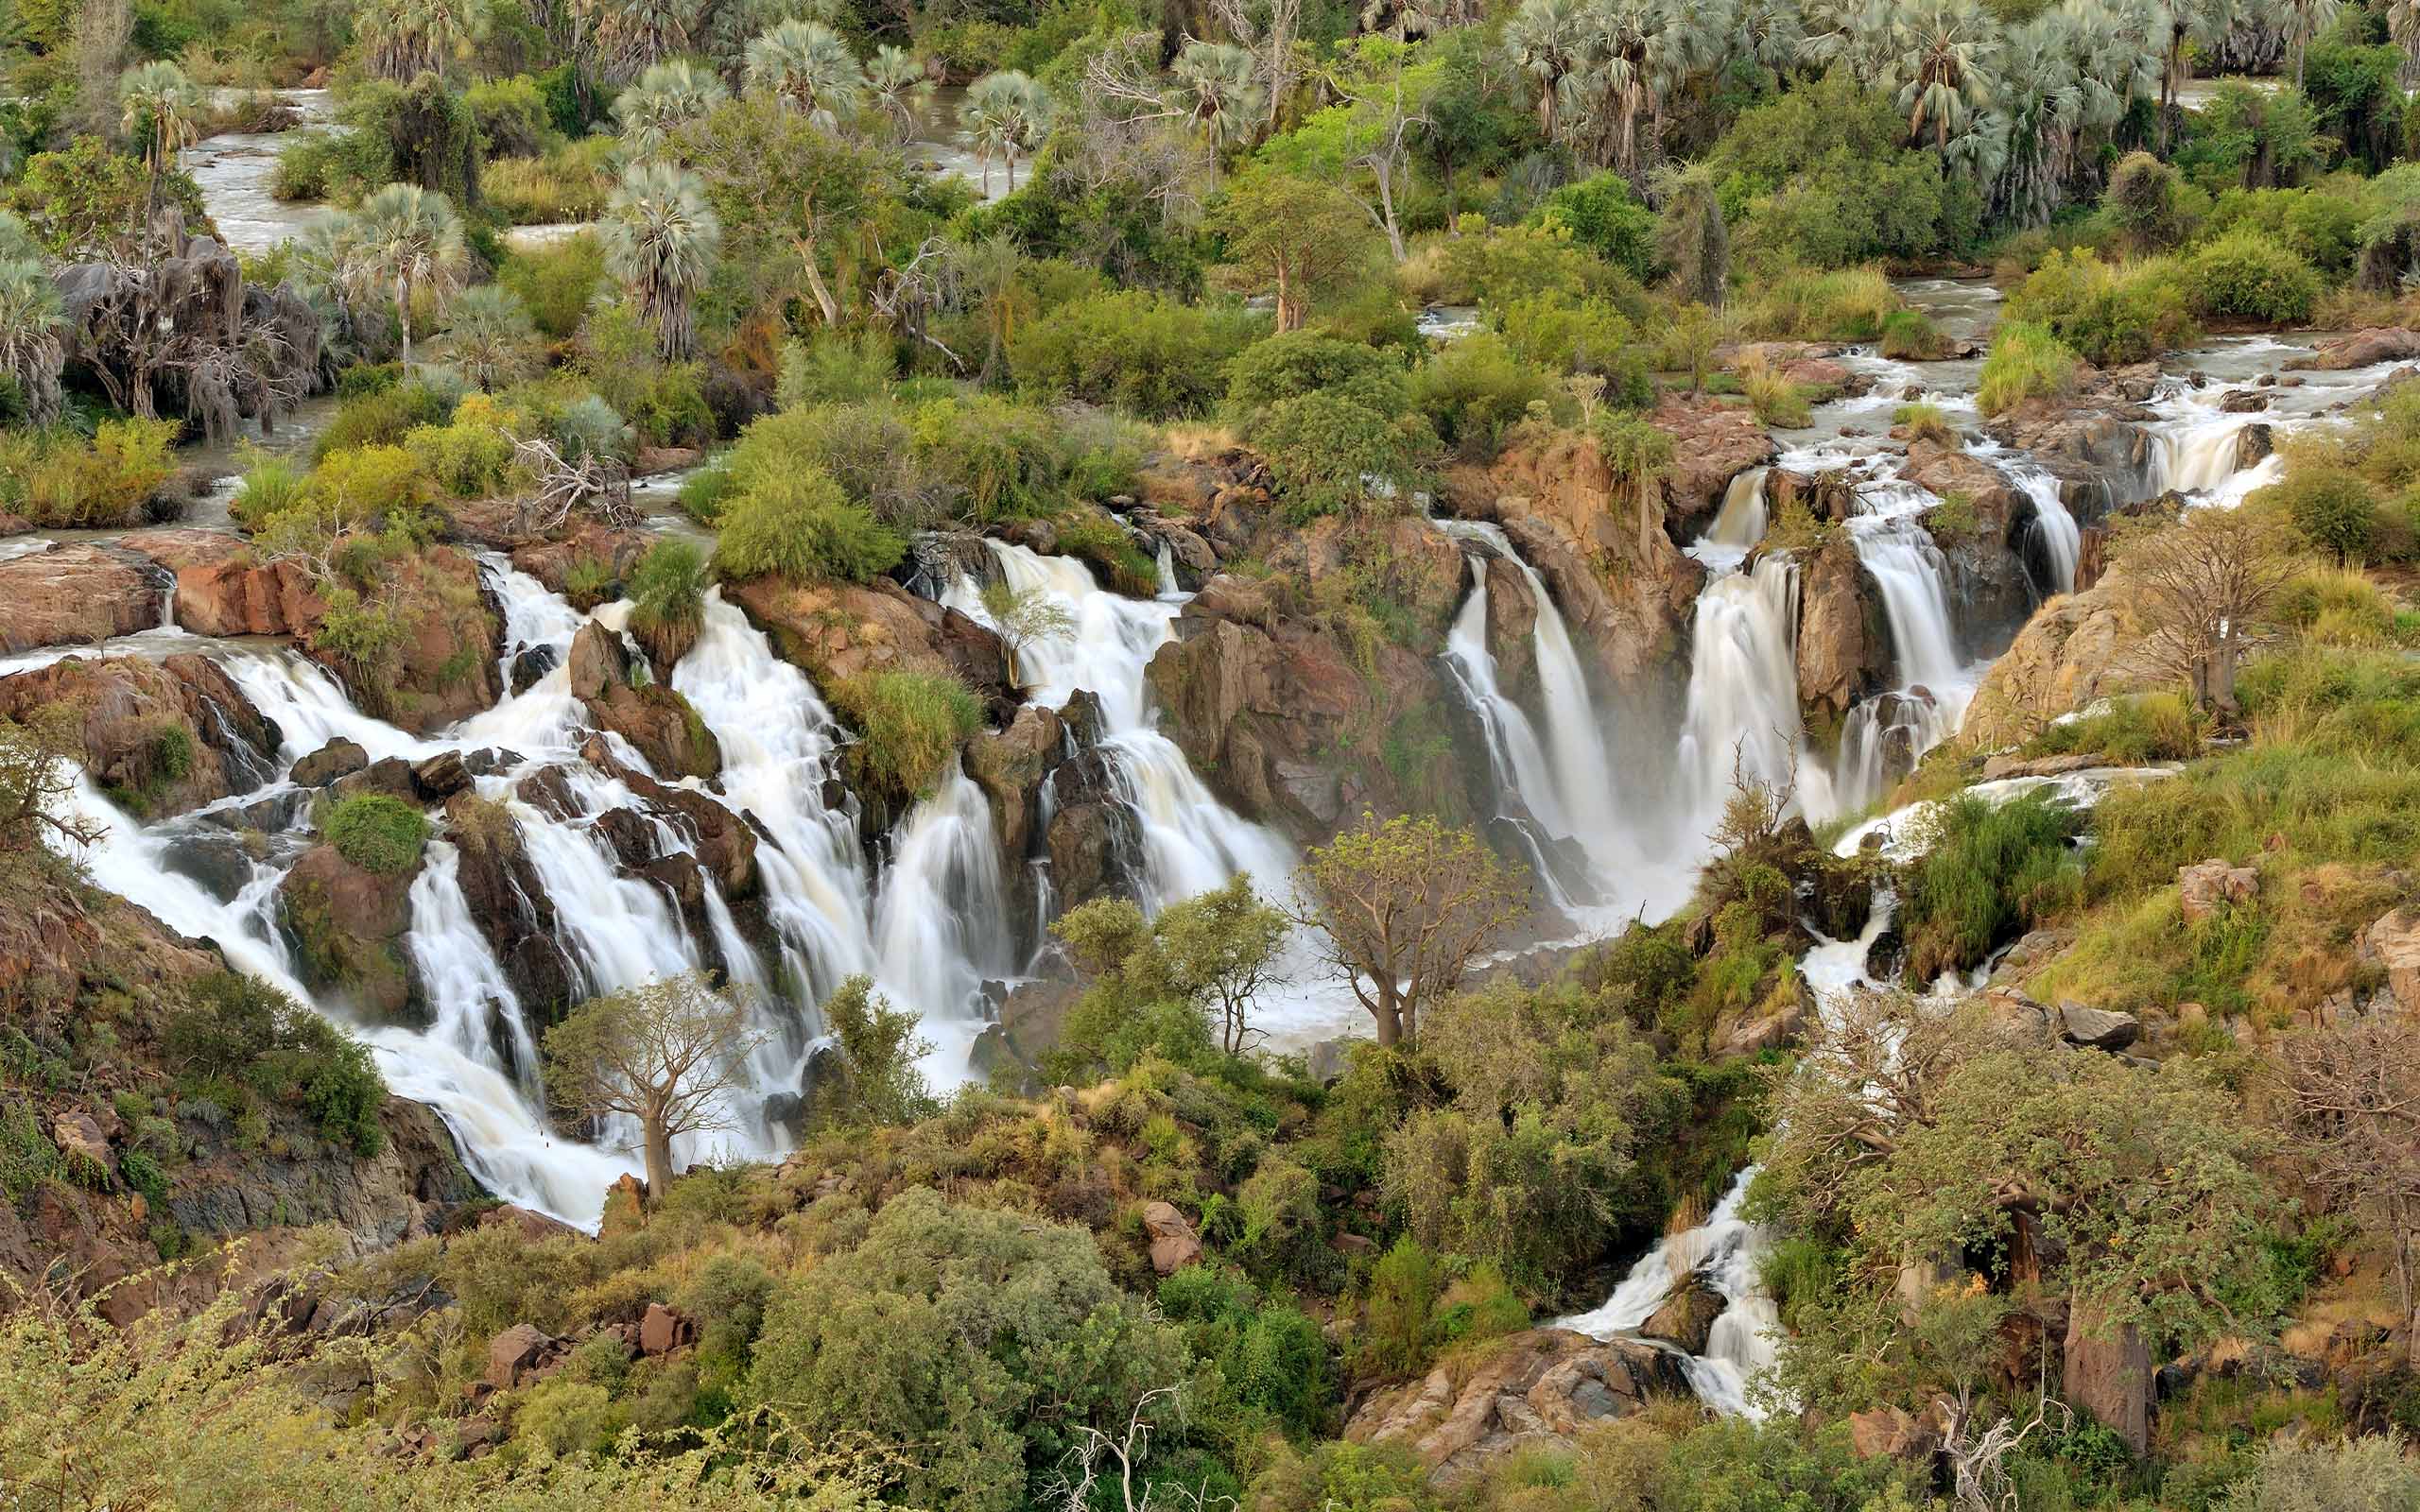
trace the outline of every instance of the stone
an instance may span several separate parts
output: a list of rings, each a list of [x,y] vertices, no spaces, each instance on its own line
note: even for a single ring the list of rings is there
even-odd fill
[[[2081,1046],[2116,1053],[2132,1046],[2141,1037],[2141,1024],[2134,1016],[2114,1010],[2096,1008],[2071,1002],[2063,1002],[2057,1005],[2065,1039]]]
[[[1158,1199],[1146,1205],[1141,1217],[1149,1240],[1150,1260],[1155,1273],[1164,1278],[1201,1259],[1202,1245],[1192,1226],[1172,1204]]]
[[[2223,904],[2250,902],[2258,895],[2258,873],[2253,868],[2234,866],[2221,858],[2214,858],[2179,868],[2177,877],[2180,894],[2180,910],[2187,923],[2198,922],[2212,916]]]
[[[1327,1039],[1314,1042],[1305,1053],[1306,1072],[1310,1078],[1323,1086],[1329,1086],[1341,1079],[1349,1069],[1351,1040]]]
[[[420,799],[427,802],[441,802],[472,787],[473,781],[460,751],[445,751],[423,761],[412,767],[412,781]]]
[[[484,1381],[496,1391],[509,1391],[541,1371],[546,1359],[556,1350],[558,1341],[535,1325],[524,1323],[501,1332],[491,1341]]]
[[[1879,634],[1865,576],[1853,548],[1844,541],[1813,554],[1801,567],[1799,623],[1795,653],[1801,704],[1838,719],[1857,700],[1879,689],[1888,679],[1890,649],[1886,634]]]
[[[296,561],[260,562],[241,537],[216,530],[178,529],[138,532],[123,538],[122,545],[149,558],[175,575],[174,616],[179,627],[199,635],[285,635],[303,633],[325,614],[325,604],[316,592],[307,569]]]
[[[476,1225],[478,1228],[511,1228],[525,1243],[534,1244],[560,1237],[585,1238],[579,1229],[559,1220],[527,1208],[511,1204],[502,1204],[479,1213]]]
[[[1343,1436],[1354,1443],[1403,1445],[1420,1461],[1438,1488],[1451,1490],[1470,1486],[1509,1452],[1533,1445],[1547,1451],[1568,1448],[1574,1436],[1596,1422],[1631,1416],[1657,1397],[1687,1398],[1691,1392],[1677,1356],[1662,1346],[1636,1339],[1598,1340],[1574,1331],[1547,1327],[1494,1340],[1484,1353],[1441,1365],[1423,1378],[1372,1394],[1349,1418]]]
[[[1676,523],[1689,523],[1719,510],[1731,479],[1742,471],[1772,462],[1776,451],[1772,438],[1746,406],[1726,404],[1713,395],[1691,397],[1674,392],[1664,396],[1648,417],[1651,423],[1673,438],[1673,466],[1662,485],[1667,509]]]
[[[288,776],[297,786],[313,788],[328,786],[339,779],[365,770],[369,764],[366,750],[355,741],[339,737],[295,762]]]
[[[56,644],[89,644],[159,627],[167,598],[167,581],[130,554],[90,543],[52,544],[48,549],[0,561],[0,653],[12,654]]]
[[[2401,328],[2370,328],[2325,341],[2308,355],[2287,362],[2284,370],[2345,370],[2420,357],[2420,331]]]
[[[697,1331],[695,1323],[684,1314],[659,1302],[650,1302],[639,1325],[638,1345],[641,1353],[650,1357],[662,1356],[695,1341]]]
[[[1927,1419],[1920,1419],[1896,1407],[1887,1406],[1849,1415],[1852,1450],[1861,1458],[1887,1458],[1912,1463],[1928,1462],[1941,1445],[1938,1428]]]
[[[115,1161],[106,1137],[95,1119],[89,1113],[78,1108],[58,1113],[53,1122],[53,1141],[72,1167],[80,1165],[98,1171],[104,1178],[115,1171]]]
[[[633,664],[621,637],[592,618],[575,636],[568,659],[570,691],[601,729],[622,736],[637,750],[656,775],[675,780],[686,777],[714,778],[721,771],[720,744],[683,696],[667,685],[656,681],[633,682]]]
[[[1712,1327],[1729,1304],[1726,1298],[1692,1275],[1685,1280],[1639,1328],[1641,1335],[1668,1341],[1692,1356],[1704,1354]]]
[[[2266,411],[2270,405],[2270,396],[2264,392],[2238,389],[2223,395],[2219,407],[2223,413],[2257,413]]]
[[[2134,596],[2119,571],[2105,574],[2091,589],[2051,599],[2033,612],[2004,653],[1986,672],[1958,735],[1962,745],[1987,750],[2021,745],[2043,725],[2105,696],[2136,690],[2141,685],[2139,670],[2128,658],[2142,635],[2130,609]]]
[[[83,769],[111,799],[139,816],[156,820],[257,789],[274,777],[281,738],[275,726],[262,717],[216,662],[184,653],[156,662],[144,658],[70,659],[0,678],[0,719],[23,719],[39,710],[67,713]]]
[[[322,842],[308,850],[281,881],[278,890],[279,920],[294,945],[299,973],[306,986],[345,998],[379,1022],[403,1021],[413,998],[412,971],[401,941],[410,923],[409,888],[423,862],[392,874],[372,873],[345,859],[333,845]]]
[[[2359,954],[2362,961],[2376,965],[2384,971],[2386,991],[2406,1014],[2420,1014],[2420,909],[2407,907],[2390,913],[2374,921],[2362,934]]]
[[[338,800],[366,794],[387,796],[407,803],[418,803],[421,797],[414,776],[412,765],[398,757],[386,757],[337,780],[327,790]]]

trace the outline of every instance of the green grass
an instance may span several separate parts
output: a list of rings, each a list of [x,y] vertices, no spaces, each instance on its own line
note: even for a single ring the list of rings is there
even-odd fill
[[[361,794],[339,800],[330,811],[321,826],[323,834],[346,860],[365,870],[380,874],[401,873],[417,863],[428,834],[427,821],[418,810],[397,799],[382,794]]]
[[[1966,970],[1984,961],[1994,947],[2076,900],[2082,885],[2082,871],[2069,843],[2082,828],[2083,816],[2053,802],[2047,793],[2028,793],[1997,805],[1970,795],[1946,801],[1934,816],[1928,850],[1913,867],[1903,898],[1901,919],[1908,944],[1908,979],[1925,984],[1945,970]]]
[[[862,675],[837,682],[829,692],[834,707],[861,738],[847,748],[847,761],[863,792],[902,801],[911,800],[932,792],[961,743],[982,728],[982,706],[974,694],[953,677],[930,673],[885,672]]]
[[[2030,399],[2053,397],[2070,390],[2077,379],[2082,360],[2044,326],[2011,320],[2000,327],[1980,374],[1978,404],[1983,414],[1994,417]]]

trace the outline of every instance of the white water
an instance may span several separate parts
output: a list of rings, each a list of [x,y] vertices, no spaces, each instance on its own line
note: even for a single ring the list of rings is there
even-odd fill
[[[1561,807],[1554,775],[1527,713],[1498,687],[1495,661],[1487,642],[1486,558],[1476,554],[1468,558],[1473,587],[1450,630],[1443,657],[1445,669],[1480,725],[1488,747],[1492,777],[1502,794],[1520,802],[1498,806],[1497,816],[1512,823],[1530,848],[1530,868],[1554,906],[1568,911],[1573,902],[1559,883],[1557,868],[1540,841],[1540,832],[1548,839],[1570,839],[1570,825]]]
[[[1766,486],[1772,469],[1760,467],[1746,470],[1732,478],[1717,517],[1703,538],[1690,548],[1692,554],[1710,568],[1736,568],[1763,538],[1770,518]]]
[[[1758,559],[1752,572],[1720,575],[1708,581],[1697,599],[1691,670],[1680,745],[1679,775],[1686,795],[1685,809],[1703,834],[1730,792],[1735,765],[1743,776],[1778,786],[1788,781],[1798,760],[1801,726],[1795,662],[1799,572],[1788,554],[1774,551]]]
[[[2053,592],[2065,593],[2074,592],[2082,541],[2080,526],[2065,502],[2059,479],[2043,467],[2014,458],[2004,466],[2009,476],[2035,504],[2037,527],[2051,568]]]

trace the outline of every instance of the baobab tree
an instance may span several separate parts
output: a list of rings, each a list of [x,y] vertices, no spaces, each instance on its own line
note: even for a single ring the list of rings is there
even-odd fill
[[[547,1091],[558,1109],[578,1118],[629,1117],[639,1123],[649,1206],[661,1205],[675,1174],[672,1142],[683,1137],[730,1126],[725,1099],[741,1085],[737,1069],[764,1040],[752,1026],[747,1004],[731,991],[714,989],[699,972],[644,983],[582,1005],[544,1033]]]

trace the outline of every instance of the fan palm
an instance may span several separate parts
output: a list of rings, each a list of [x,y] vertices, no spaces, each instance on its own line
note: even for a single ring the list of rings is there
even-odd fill
[[[867,89],[863,70],[838,33],[821,23],[793,19],[782,22],[747,44],[745,57],[748,87],[769,94],[828,131],[855,114]]]
[[[2161,27],[2164,60],[2160,98],[2162,145],[2168,141],[2177,91],[2189,76],[2187,57],[2188,49],[2214,50],[2222,43],[2241,12],[2240,0],[2151,0],[2151,10]]]
[[[367,198],[337,230],[335,241],[345,282],[361,291],[381,290],[390,294],[402,341],[401,360],[407,368],[412,360],[412,307],[415,294],[424,289],[441,297],[458,284],[469,260],[460,220],[445,195],[400,181],[388,185]]]
[[[1173,73],[1177,82],[1173,101],[1184,112],[1216,153],[1248,140],[1261,121],[1267,94],[1259,80],[1257,60],[1249,51],[1232,43],[1212,43],[1190,42],[1175,61]]]
[[[2169,26],[2155,0],[2067,0],[2059,13],[2067,20],[2077,61],[2077,82],[2081,94],[2080,125],[2085,129],[2105,130],[2117,125],[2137,101],[2160,97]]]
[[[2420,0],[2388,0],[2385,10],[2390,38],[2405,53],[2405,60],[2398,80],[2409,88],[2420,67],[2415,67],[2415,60],[2420,60]]]
[[[1893,0],[1808,0],[1805,11],[1806,39],[1801,48],[1801,59],[1820,68],[1844,67],[1860,85],[1872,86],[1886,77],[1899,57],[1899,41]]]
[[[1006,70],[984,76],[972,85],[960,112],[960,122],[974,138],[983,163],[985,193],[989,193],[990,154],[995,152],[1006,162],[1009,192],[1015,191],[1015,169],[1018,159],[1034,151],[1047,136],[1054,109],[1052,98],[1042,85],[1021,71]]]
[[[683,123],[700,118],[729,98],[728,92],[717,76],[683,60],[652,65],[614,101],[612,112],[627,147],[636,157],[649,157],[659,152],[671,130]]]
[[[451,363],[472,383],[485,391],[525,377],[530,369],[535,335],[533,321],[521,297],[498,284],[485,284],[466,289],[454,301],[446,345]]]
[[[1945,160],[1959,156],[1959,142],[1973,131],[1979,114],[1993,102],[1999,41],[1990,16],[1973,0],[1919,0],[1902,9],[1897,24],[1900,39],[1896,67],[1896,105],[1907,113],[1907,132],[1911,142],[1929,136]]]
[[[128,70],[120,77],[118,92],[122,109],[122,126],[128,134],[142,140],[155,200],[161,178],[173,166],[179,151],[196,139],[198,119],[203,104],[201,93],[176,63],[158,60]]]
[[[1994,211],[2019,226],[2043,225],[2056,207],[2073,166],[2078,131],[2086,110],[2072,19],[2055,10],[2008,30],[1998,60],[2000,101],[1987,115],[1983,132],[1990,140],[1998,164],[1991,190]]]
[[[354,24],[371,71],[381,77],[403,83],[422,72],[441,71],[447,60],[467,58],[488,32],[490,16],[485,0],[372,0],[359,13]]]
[[[1717,18],[1726,23],[1728,60],[1757,77],[1770,77],[1789,68],[1798,58],[1806,39],[1806,27],[1797,0],[1740,0],[1728,16]]]
[[[608,202],[603,229],[607,270],[619,282],[657,335],[659,352],[667,360],[684,360],[696,348],[691,303],[710,274],[722,236],[718,220],[706,202],[698,176],[668,163],[651,162],[630,164]]]
[[[1564,80],[1582,64],[1583,31],[1582,0],[1524,0],[1505,27],[1505,45],[1513,62],[1537,91],[1539,129],[1549,141],[1556,139],[1560,97]]]
[[[1703,7],[1667,0],[1590,0],[1582,12],[1581,67],[1565,75],[1559,87],[1564,136],[1598,143],[1597,160],[1634,176],[1639,166],[1638,129],[1641,118],[1660,120],[1665,100],[1693,74],[1720,60],[1724,37]]]
[[[2342,0],[2273,0],[2275,19],[2280,22],[2293,63],[2295,87],[2299,89],[2304,84],[2306,55],[2309,43],[2333,21],[2341,7]]]
[[[596,37],[609,75],[617,79],[633,78],[688,48],[699,19],[697,0],[589,0],[597,7]]]
[[[13,382],[25,421],[35,426],[46,426],[60,420],[61,404],[60,375],[65,358],[61,334],[65,321],[59,287],[40,261],[34,258],[10,256],[0,260],[0,371]]]
[[[936,92],[924,65],[906,50],[891,44],[879,45],[866,71],[868,99],[904,138],[921,122]]]

